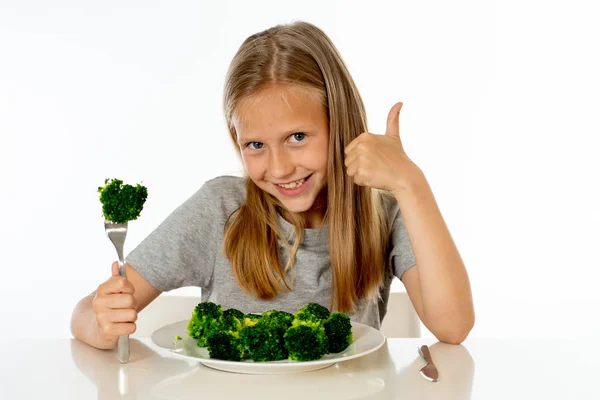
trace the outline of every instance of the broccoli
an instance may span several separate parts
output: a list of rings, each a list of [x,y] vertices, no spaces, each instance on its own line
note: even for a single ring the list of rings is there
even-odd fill
[[[310,361],[319,359],[328,353],[328,339],[324,329],[321,323],[313,323],[309,322],[290,327],[285,333],[284,338],[285,346],[288,352],[289,359],[299,361]]]
[[[119,224],[124,224],[131,220],[136,220],[139,216],[142,210],[144,204],[147,198],[147,188],[137,183],[135,187],[127,184],[123,185],[123,181],[118,179],[105,179],[105,186],[98,187],[103,214],[106,220]]]
[[[236,309],[232,308],[224,311],[223,314],[222,325],[221,330],[226,331],[236,332],[240,332],[244,326],[244,319],[245,315],[240,311]]]
[[[261,319],[261,315],[253,314],[245,314],[244,317],[242,330],[248,327],[256,325],[260,320]],[[248,349],[244,341],[242,340],[242,347],[244,348],[244,352],[242,356],[242,359],[248,359],[250,358],[250,354]],[[240,332],[240,339],[242,339],[242,334]]]
[[[240,361],[244,358],[246,358],[246,353],[245,348],[238,332],[233,333],[229,331],[220,331],[210,335],[207,340],[209,354],[211,358],[234,361]]]
[[[330,311],[326,308],[316,303],[309,303],[294,313],[294,318],[296,322],[296,325],[298,325],[299,321],[308,321],[319,322],[324,323],[326,319],[330,317]]]
[[[316,303],[309,303],[294,314],[278,310],[270,310],[260,314],[245,314],[234,308],[222,311],[220,305],[210,302],[197,304],[188,323],[188,335],[198,340],[198,347],[207,347],[211,358],[235,361],[250,359],[256,362],[275,361],[287,359],[298,361],[318,360],[328,353],[339,353],[348,347],[353,341],[350,319],[347,315],[339,312],[330,313],[328,309]]]
[[[286,329],[290,327],[294,319],[294,315],[290,313],[283,311],[275,310],[271,310],[263,313],[259,321],[260,324],[266,324],[270,326],[277,327],[281,327]]]
[[[261,319],[261,315],[253,314],[245,314],[244,319],[244,327],[256,325],[260,320]]]
[[[324,326],[325,332],[328,338],[328,353],[337,353],[341,352],[349,346],[353,342],[352,329],[350,319],[345,313],[335,312],[325,321]]]
[[[209,335],[207,341],[208,350],[211,358],[236,361],[249,358],[250,356],[241,339],[240,334],[244,326],[245,314],[236,309],[232,308],[224,311],[220,325],[220,330]]]
[[[296,312],[291,326],[286,332],[284,336],[284,341],[288,354],[289,359],[299,361],[307,361],[319,359],[328,352],[328,338],[325,332],[324,323],[331,314],[328,309],[316,303],[309,303]]]
[[[286,351],[283,337],[286,331],[291,326],[294,316],[290,313],[277,310],[269,310],[260,315],[246,314],[244,320],[244,327],[241,334],[243,345],[246,350],[242,358],[250,358],[255,361],[272,361],[281,360],[287,358],[287,351]]]
[[[198,347],[206,347],[208,337],[217,332],[220,331],[223,318],[223,313],[220,305],[210,302],[201,302],[195,308],[187,327],[189,336],[195,339],[198,339]]]
[[[183,339],[180,335],[176,335],[174,338],[172,345],[173,344],[175,346],[179,343],[177,342],[183,340]]]
[[[254,361],[273,361],[286,359],[289,356],[284,343],[284,335],[286,332],[286,328],[275,324],[264,323],[261,321],[252,326],[248,326],[243,329],[240,336],[244,347],[248,352],[249,357]]]

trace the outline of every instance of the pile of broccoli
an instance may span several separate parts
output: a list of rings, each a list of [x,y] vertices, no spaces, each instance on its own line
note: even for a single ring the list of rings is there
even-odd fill
[[[330,313],[328,309],[316,303],[309,303],[293,314],[284,311],[274,310],[266,311],[260,315],[243,313],[236,309],[221,310],[221,305],[210,302],[203,302],[196,306],[187,327],[189,336],[198,340],[198,347],[207,347],[211,358],[234,361],[251,360],[258,362],[263,361],[274,361],[287,359],[299,361],[317,360],[329,353],[339,353],[348,347],[353,341],[350,319],[347,315],[339,312]]]
[[[135,186],[124,184],[122,180],[116,179],[105,179],[105,186],[98,187],[98,193],[100,193],[100,200],[102,204],[102,209],[105,219],[114,223],[123,224],[138,218],[141,212],[148,195],[147,188],[139,184]]]

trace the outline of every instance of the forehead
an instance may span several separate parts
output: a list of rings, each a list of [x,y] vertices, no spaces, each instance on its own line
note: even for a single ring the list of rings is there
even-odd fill
[[[233,117],[233,123],[239,136],[261,136],[277,134],[299,126],[322,124],[324,118],[326,121],[326,110],[323,104],[322,97],[317,91],[286,85],[277,85],[261,91],[241,101]]]

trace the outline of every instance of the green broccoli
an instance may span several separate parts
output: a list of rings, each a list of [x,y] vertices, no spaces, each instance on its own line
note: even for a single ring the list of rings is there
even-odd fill
[[[171,343],[175,346],[179,345],[178,344],[178,341],[184,340],[183,339],[180,335],[176,335],[174,338],[173,343]]]
[[[240,336],[239,332],[220,331],[210,335],[207,340],[209,354],[211,358],[234,361],[240,361],[246,357],[246,351]]]
[[[350,319],[346,314],[334,311],[324,324],[325,332],[328,338],[328,353],[337,353],[341,352],[349,346],[353,341],[352,328]]]
[[[195,339],[198,339],[198,347],[206,347],[208,338],[213,334],[220,331],[223,317],[223,313],[220,305],[210,302],[201,302],[195,308],[187,327],[189,336]]]
[[[284,335],[284,341],[288,354],[289,359],[299,361],[310,361],[319,359],[328,353],[328,339],[324,329],[321,323],[309,322],[293,326],[286,331]]]
[[[316,303],[309,303],[297,311],[294,315],[294,319],[298,321],[308,321],[319,322],[324,323],[326,319],[330,317],[330,311],[326,308]],[[298,323],[296,321],[296,326]]]
[[[348,347],[353,340],[350,318],[345,314],[337,312],[330,313],[328,309],[316,303],[309,303],[294,314],[278,310],[270,310],[260,314],[245,314],[234,308],[222,311],[219,304],[208,302],[197,304],[188,325],[188,335],[198,340],[198,347],[207,347],[211,358],[235,361],[241,361],[249,358],[256,362],[274,361],[288,359],[298,361],[318,360],[328,353],[339,353]]]
[[[255,361],[273,361],[287,358],[287,352],[285,348],[283,336],[285,332],[291,325],[293,319],[293,315],[287,312],[276,310],[269,310],[260,315],[250,314],[246,314],[244,320],[244,327],[241,335],[245,352],[242,358],[250,358]]]
[[[223,331],[240,332],[244,326],[244,319],[245,315],[240,311],[236,309],[232,308],[224,311],[223,314],[222,325],[221,330]]]
[[[260,322],[252,326],[248,326],[243,329],[240,336],[244,347],[248,352],[249,357],[254,361],[274,361],[286,359],[289,356],[284,343],[284,336],[287,328],[273,324]]]
[[[286,332],[284,336],[285,346],[288,352],[289,359],[299,361],[308,361],[320,359],[324,355],[328,353],[328,338],[325,332],[324,324],[330,314],[328,309],[316,303],[309,303],[294,314],[294,319],[290,328]]]
[[[248,327],[256,325],[260,320],[261,319],[261,315],[253,314],[245,314],[244,317],[243,322],[243,326],[242,330]],[[242,341],[242,347],[244,348],[244,352],[242,356],[242,359],[248,359],[250,358],[250,354],[248,349],[243,340]],[[240,332],[240,337],[242,340],[242,336]]]
[[[118,179],[105,179],[105,186],[98,187],[103,214],[106,220],[114,223],[121,224],[127,223],[128,221],[135,220],[139,217],[147,197],[147,188],[137,183],[135,187],[127,184],[123,185],[123,181]]]
[[[261,319],[261,315],[253,314],[245,314],[244,319],[244,327],[248,326],[252,326],[257,324],[260,320]]]
[[[286,329],[290,327],[294,319],[294,315],[290,313],[284,311],[274,310],[270,310],[263,313],[259,321],[260,324],[267,324],[274,327],[281,327]]]

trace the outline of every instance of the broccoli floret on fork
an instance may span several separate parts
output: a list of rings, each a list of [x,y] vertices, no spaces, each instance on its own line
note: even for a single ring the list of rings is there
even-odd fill
[[[148,194],[146,187],[139,184],[135,186],[124,184],[122,180],[116,179],[105,179],[105,186],[97,187],[100,194],[100,200],[102,204],[102,211],[106,220],[117,224],[124,224],[131,220],[135,220],[139,217],[142,210]]]

